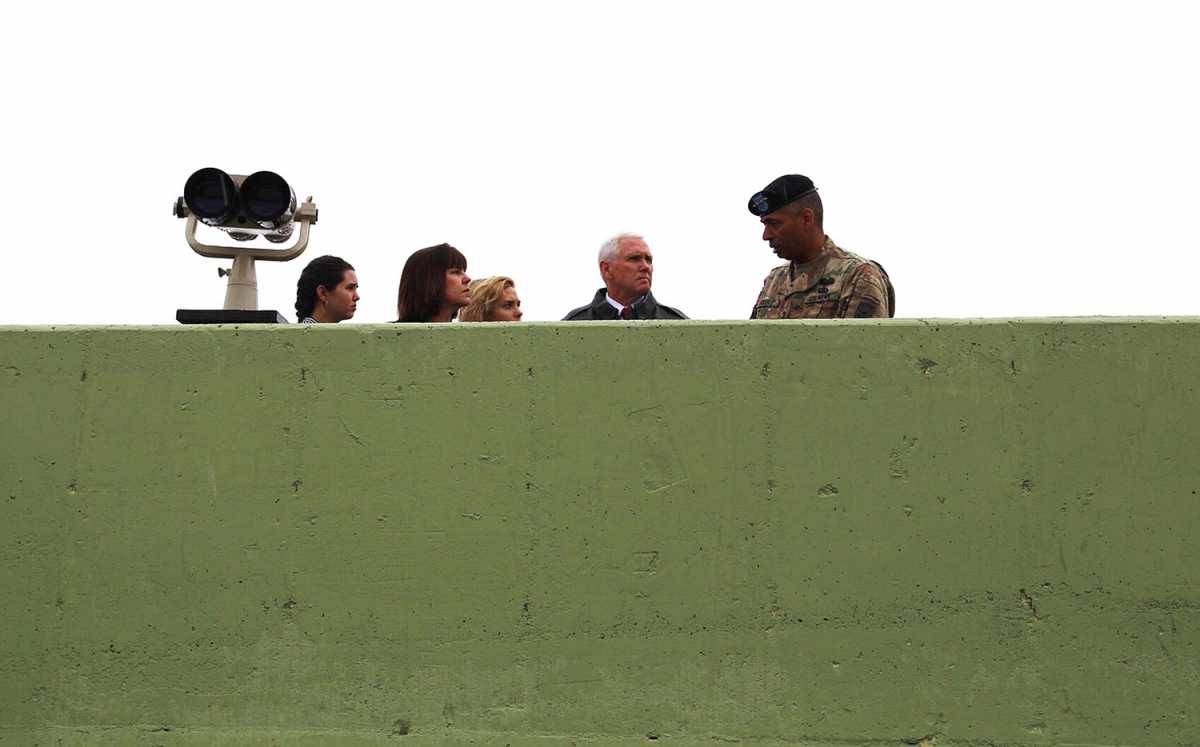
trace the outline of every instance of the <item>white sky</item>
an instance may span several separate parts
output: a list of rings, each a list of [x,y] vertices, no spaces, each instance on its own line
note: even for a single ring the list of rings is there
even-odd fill
[[[10,293],[0,323],[173,323],[175,308],[220,308],[225,290],[216,268],[230,264],[191,253],[171,206],[193,169],[214,165],[232,173],[276,170],[321,209],[308,252],[288,264],[258,262],[260,305],[292,316],[296,277],[311,257],[334,253],[355,264],[363,288],[356,323],[394,320],[398,275],[410,251],[446,240],[466,253],[472,278],[501,273],[515,277],[528,320],[556,320],[599,288],[595,251],[604,239],[622,230],[643,233],[656,254],[655,296],[695,318],[745,319],[774,258],[745,206],[750,195],[781,173],[807,173],[822,190],[828,233],[843,247],[881,262],[893,276],[900,317],[1195,314],[1200,306],[1200,200],[1199,29],[1191,3],[1020,2],[642,3],[355,3],[9,3],[0,31],[5,97],[0,188],[4,219],[0,248]]]

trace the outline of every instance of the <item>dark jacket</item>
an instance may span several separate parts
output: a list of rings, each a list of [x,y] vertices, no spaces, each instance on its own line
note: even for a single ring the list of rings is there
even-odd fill
[[[572,310],[564,317],[563,321],[604,320],[619,320],[617,310],[606,301],[607,289],[602,287],[596,293],[591,303]],[[678,310],[658,303],[649,291],[643,298],[631,306],[631,319],[642,320],[650,319],[671,320],[681,320],[689,318]]]

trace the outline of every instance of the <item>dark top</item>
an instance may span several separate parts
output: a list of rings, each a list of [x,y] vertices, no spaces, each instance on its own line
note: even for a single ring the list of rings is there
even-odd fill
[[[591,303],[572,310],[564,317],[563,321],[604,320],[619,320],[618,311],[606,301],[607,289],[602,287],[596,293]],[[629,307],[631,311],[631,319],[640,320],[652,319],[683,320],[688,318],[680,310],[658,303],[649,291],[644,297]]]

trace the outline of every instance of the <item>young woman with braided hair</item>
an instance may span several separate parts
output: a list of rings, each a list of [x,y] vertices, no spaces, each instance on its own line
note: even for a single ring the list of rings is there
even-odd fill
[[[357,278],[353,267],[342,258],[326,255],[314,259],[304,268],[297,284],[297,295],[295,307],[298,321],[302,323],[334,323],[353,318],[359,298]]]

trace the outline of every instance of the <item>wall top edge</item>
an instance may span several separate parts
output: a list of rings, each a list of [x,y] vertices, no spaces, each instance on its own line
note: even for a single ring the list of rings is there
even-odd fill
[[[1138,317],[1080,316],[1074,317],[952,318],[798,320],[717,320],[657,321],[522,322],[515,324],[479,323],[429,324],[377,324],[349,323],[334,325],[264,324],[216,325],[132,325],[110,324],[88,325],[55,324],[51,325],[0,325],[0,334],[27,332],[133,331],[197,333],[203,331],[273,331],[284,334],[337,333],[353,330],[363,333],[399,330],[425,330],[445,332],[491,328],[506,329],[558,327],[576,329],[602,327],[741,328],[766,325],[817,326],[833,325],[913,328],[937,326],[1074,325],[1125,325],[1168,324],[1200,325],[1200,316],[1152,316]]]

